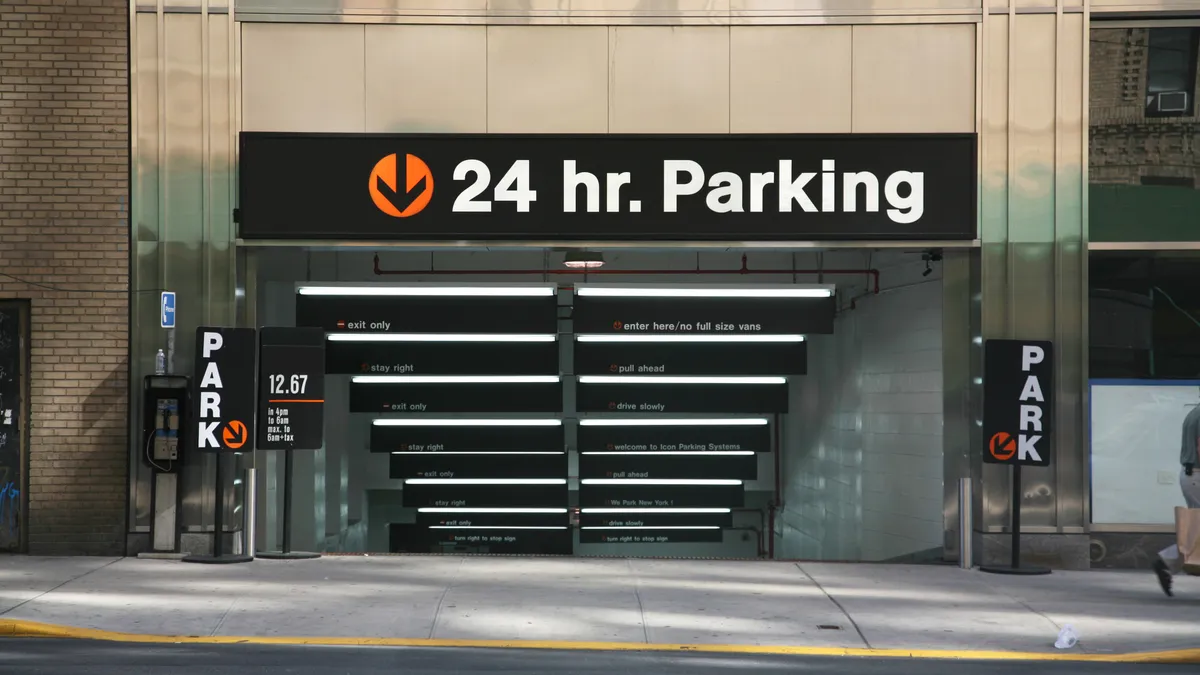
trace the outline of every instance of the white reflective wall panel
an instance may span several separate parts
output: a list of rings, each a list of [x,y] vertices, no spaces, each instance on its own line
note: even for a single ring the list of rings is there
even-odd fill
[[[862,25],[853,27],[853,133],[948,132],[973,132],[975,128],[975,24],[934,25]]]
[[[730,131],[734,133],[847,133],[851,131],[852,28],[848,26],[731,27],[730,37]]]
[[[611,132],[616,133],[909,132],[970,132],[975,130],[975,26],[971,24],[811,26],[532,26],[246,23],[242,32],[243,125],[246,130],[376,132]]]
[[[365,130],[371,132],[483,132],[487,130],[487,28],[483,26],[444,26],[366,25],[365,88]]]
[[[727,27],[667,27],[634,26],[610,28],[609,36],[611,66],[609,73],[609,123],[611,132],[664,133],[720,133],[729,131],[730,77],[729,64],[730,32]]]
[[[608,27],[528,26],[492,27],[487,28],[487,131],[494,133],[536,132],[545,133],[602,133],[608,131]]]
[[[267,24],[247,23],[242,25],[241,65],[243,131],[360,132],[365,131],[365,27],[360,25],[320,24]]]

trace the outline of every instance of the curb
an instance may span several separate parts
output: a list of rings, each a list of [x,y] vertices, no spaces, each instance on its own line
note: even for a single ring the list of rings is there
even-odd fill
[[[617,642],[507,640],[472,640],[409,638],[351,637],[186,636],[125,633],[28,621],[0,619],[0,638],[49,638],[94,640],[114,642],[156,644],[244,644],[267,645],[430,647],[599,651],[632,651],[823,656],[992,661],[1040,661],[1167,664],[1200,664],[1200,648],[1167,651],[1114,654],[1057,653],[956,650],[844,648],[792,646],[697,644],[672,644]]]

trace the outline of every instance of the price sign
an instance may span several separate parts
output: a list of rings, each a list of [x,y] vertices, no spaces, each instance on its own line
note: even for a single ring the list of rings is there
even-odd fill
[[[319,449],[323,444],[324,375],[325,357],[324,348],[325,338],[323,329],[305,328],[268,328],[261,330],[258,426],[257,448],[265,450]]]

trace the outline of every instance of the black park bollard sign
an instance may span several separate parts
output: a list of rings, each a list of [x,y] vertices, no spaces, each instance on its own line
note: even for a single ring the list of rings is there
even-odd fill
[[[1031,466],[1049,466],[1053,452],[1053,422],[1054,400],[1053,377],[1053,344],[1048,341],[990,339],[985,342],[984,375],[983,459],[986,463]]]
[[[196,390],[193,399],[192,419],[196,420],[196,449],[201,452],[251,452],[254,448],[254,437],[256,402],[255,378],[256,370],[256,332],[253,328],[199,327],[196,334],[195,383]]]

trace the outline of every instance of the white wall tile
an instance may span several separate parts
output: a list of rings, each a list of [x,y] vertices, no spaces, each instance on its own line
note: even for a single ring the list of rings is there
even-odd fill
[[[608,29],[603,26],[489,26],[487,41],[487,91],[488,131],[492,133],[605,133],[608,129]]]
[[[729,131],[729,29],[725,27],[691,26],[673,26],[668,30],[651,26],[616,26],[610,28],[609,111],[609,130],[615,133],[723,133]]]
[[[365,41],[366,87],[364,102],[366,131],[373,132],[485,132],[487,128],[487,29],[483,26],[446,25],[367,25]]]

